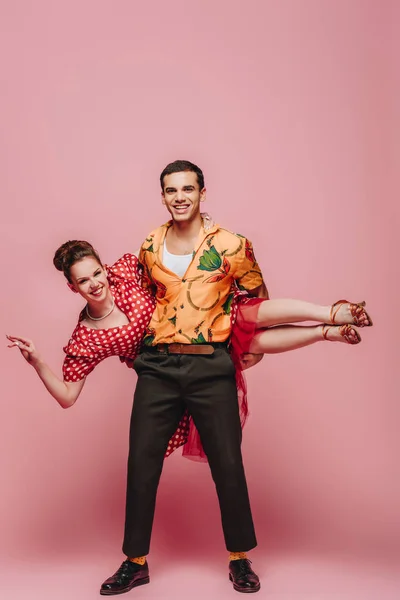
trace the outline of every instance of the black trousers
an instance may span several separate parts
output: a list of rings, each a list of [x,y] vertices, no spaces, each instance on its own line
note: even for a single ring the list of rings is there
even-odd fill
[[[131,420],[126,509],[125,533],[123,551],[129,557],[146,555],[149,551],[157,491],[167,445],[175,431],[186,407],[189,411],[199,432],[217,490],[226,545],[227,549],[232,552],[246,551],[256,546],[256,541],[241,453],[241,440],[242,434],[239,416],[234,366],[226,348],[216,348],[213,355],[170,355],[145,351],[136,358],[134,367],[138,375]]]

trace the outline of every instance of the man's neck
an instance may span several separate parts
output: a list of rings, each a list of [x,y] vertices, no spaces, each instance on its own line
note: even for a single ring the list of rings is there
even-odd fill
[[[187,222],[182,222],[174,221],[171,228],[175,238],[183,241],[190,240],[197,237],[199,233],[202,226],[202,219],[199,214],[194,220]]]
[[[185,255],[190,254],[194,251],[196,243],[202,224],[201,216],[200,215],[193,220],[193,221],[181,223],[174,221],[167,233],[168,249],[172,254]]]

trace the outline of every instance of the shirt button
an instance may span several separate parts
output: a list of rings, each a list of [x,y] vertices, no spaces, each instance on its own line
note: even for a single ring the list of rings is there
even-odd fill
[[[186,279],[182,279],[182,282],[185,283],[186,281]]]

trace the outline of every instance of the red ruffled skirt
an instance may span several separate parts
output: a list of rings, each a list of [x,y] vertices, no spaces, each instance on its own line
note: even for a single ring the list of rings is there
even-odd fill
[[[236,380],[238,395],[239,411],[241,424],[243,428],[249,414],[247,398],[247,392],[246,381],[240,363],[241,356],[249,351],[250,346],[256,330],[256,325],[259,306],[266,299],[249,297],[247,294],[237,293],[232,304],[231,315],[232,328],[230,342],[230,353],[236,369]],[[201,443],[200,436],[190,416],[185,415],[183,419],[184,427],[185,431],[180,431],[183,436],[176,446],[166,453],[166,457],[179,445],[184,444],[183,449],[183,456],[190,459],[199,461],[206,462],[207,458]]]

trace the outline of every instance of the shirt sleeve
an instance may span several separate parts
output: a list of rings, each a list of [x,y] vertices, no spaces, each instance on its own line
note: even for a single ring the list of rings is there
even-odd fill
[[[238,254],[238,265],[234,274],[234,278],[240,290],[250,291],[262,285],[263,281],[261,270],[256,260],[253,249],[252,243],[246,238],[242,238],[243,244],[241,251]]]
[[[148,264],[146,258],[146,250],[142,244],[139,254],[139,263],[142,268],[141,278],[141,282],[142,288],[147,289],[153,296],[155,292],[155,285],[151,278],[149,269]]]
[[[63,366],[63,379],[67,382],[76,382],[82,380],[93,371],[93,370],[101,360],[87,349],[79,344],[72,338],[64,349],[65,355]]]

